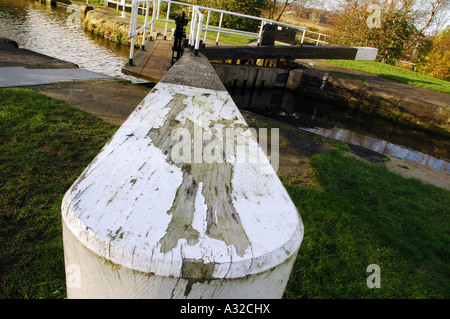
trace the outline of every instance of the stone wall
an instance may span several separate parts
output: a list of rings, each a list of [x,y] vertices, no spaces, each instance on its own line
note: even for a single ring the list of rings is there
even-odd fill
[[[417,127],[445,135],[450,136],[450,107],[440,106],[432,100],[420,99],[414,96],[408,96],[406,92],[402,92],[388,87],[384,88],[371,85],[362,81],[343,77],[338,74],[321,70],[309,69],[297,69],[290,72],[286,88],[292,91],[321,98],[368,113],[374,114],[393,121]]]

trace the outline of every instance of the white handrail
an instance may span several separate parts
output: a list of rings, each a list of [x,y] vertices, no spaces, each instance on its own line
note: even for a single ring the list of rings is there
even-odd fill
[[[116,4],[116,10],[118,11],[120,7],[122,7],[122,11],[125,11],[125,8],[132,8],[132,4],[133,0],[104,0],[104,3],[107,8],[108,6],[108,4],[111,3]],[[143,12],[145,9],[144,7],[140,7],[140,8]]]
[[[131,40],[130,49],[129,64],[132,65],[134,56],[135,39],[136,35],[143,31],[143,35],[142,46],[143,50],[145,48],[146,32],[149,25],[151,26],[150,35],[150,40],[153,33],[154,22],[156,21],[156,0],[133,0],[132,4],[132,8],[130,24],[129,37]],[[144,2],[146,3],[145,12],[145,21],[143,26],[137,29],[137,20],[139,5]],[[151,1],[153,4],[153,8],[152,17],[151,21],[148,21],[149,12],[149,8]]]
[[[164,33],[164,39],[166,39],[168,27],[168,23],[175,23],[175,21],[170,19],[170,12],[172,4],[188,7],[192,14],[190,23],[189,44],[192,49],[198,52],[200,45],[201,32],[204,31],[204,42],[206,42],[208,31],[217,32],[216,45],[219,45],[220,33],[238,35],[257,39],[257,45],[261,45],[263,30],[265,24],[273,24],[279,26],[297,30],[302,32],[300,43],[303,44],[305,40],[311,41],[316,45],[324,45],[329,43],[324,40],[327,35],[318,32],[310,31],[303,27],[293,25],[264,18],[217,9],[194,5],[192,4],[169,0],[133,0],[131,5],[127,4],[125,0],[109,1],[106,2],[120,3],[127,7],[131,6],[132,11],[129,36],[131,38],[130,59],[130,64],[132,64],[134,54],[135,36],[144,30],[143,40],[142,44],[145,49],[146,31],[149,26],[151,27],[150,36],[151,41],[155,21],[165,22]],[[222,27],[224,15],[230,15],[260,21],[260,25],[259,32],[252,32]],[[137,29],[137,18],[139,9],[144,10],[140,5],[145,3],[147,4],[145,10],[146,18],[143,26]],[[219,25],[215,26],[209,25],[211,12],[220,13]],[[167,10],[165,18],[160,18],[161,2],[167,2]],[[153,7],[152,19],[148,22],[149,8],[151,2]],[[307,33],[316,34],[317,38],[307,37]],[[205,15],[204,12],[207,12],[206,24],[203,25]]]
[[[191,30],[190,35],[192,35],[192,40],[190,37],[190,40],[189,45],[194,47],[193,48],[196,56],[197,54],[198,56],[198,51],[200,47],[200,41],[202,28],[204,17],[204,15],[202,14],[197,6],[193,6],[193,16],[191,22]]]

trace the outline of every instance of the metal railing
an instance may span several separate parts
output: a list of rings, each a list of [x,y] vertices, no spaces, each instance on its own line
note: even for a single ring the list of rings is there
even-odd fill
[[[111,3],[116,4],[116,8],[118,11],[121,5],[122,7],[122,11],[125,11],[125,7],[131,7],[131,4],[126,2],[131,2],[133,1],[119,0],[104,0],[105,6],[109,7],[108,6],[108,4]]]
[[[201,34],[203,27],[204,14],[202,14],[198,6],[194,6],[192,12],[191,27],[189,39],[189,48],[194,49],[195,55],[198,55],[198,51],[200,47],[201,35]],[[205,31],[205,42],[206,40],[206,33],[208,29],[208,23],[204,29]]]
[[[104,3],[106,7],[108,7],[110,3],[115,4],[116,4],[116,10],[119,11],[121,7],[122,9],[122,17],[125,17],[124,12],[125,14],[126,8],[132,8],[132,4],[133,0],[103,0]],[[145,8],[144,4],[143,3],[139,5],[139,10],[140,8],[141,12],[144,12]]]
[[[145,48],[146,36],[148,27],[150,27],[150,40],[152,40],[154,25],[156,21],[164,22],[164,40],[167,36],[169,22],[175,24],[175,21],[170,19],[171,6],[176,5],[186,8],[191,18],[190,24],[189,43],[190,48],[196,52],[199,50],[201,41],[202,31],[203,33],[203,43],[206,43],[208,32],[216,32],[216,45],[219,45],[220,34],[229,34],[253,38],[257,41],[257,45],[261,44],[264,27],[267,24],[273,24],[278,26],[296,30],[302,34],[297,36],[301,45],[308,40],[317,45],[324,45],[329,43],[324,40],[327,35],[321,33],[308,30],[306,28],[259,17],[206,7],[170,0],[133,0],[131,5],[127,4],[125,0],[119,0],[115,1],[107,1],[113,3],[120,3],[123,7],[130,6],[132,11],[129,36],[131,40],[130,57],[129,63],[132,64],[134,53],[135,38],[139,33],[143,32],[143,38],[142,42],[143,48]],[[228,15],[259,21],[260,23],[259,32],[253,32],[223,27],[224,17]],[[145,13],[145,20],[142,27],[137,28],[137,20],[139,8]],[[218,26],[211,25],[211,14],[220,14]],[[165,18],[160,18],[162,1],[167,3],[167,8]],[[149,13],[150,3],[153,9],[151,21],[149,19]],[[311,34],[315,34],[318,38],[314,38]],[[206,24],[204,22],[206,15]]]
[[[304,40],[308,40],[318,46],[318,45],[322,45],[331,44],[324,40],[328,35],[321,33],[308,30],[304,29],[302,33],[300,42],[300,44],[302,44],[306,41]],[[307,38],[306,33],[311,33],[317,35],[317,39],[315,38],[308,37]],[[321,38],[322,36],[322,40]]]

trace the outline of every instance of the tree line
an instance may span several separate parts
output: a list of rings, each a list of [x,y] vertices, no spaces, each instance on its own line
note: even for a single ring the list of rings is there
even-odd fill
[[[334,27],[330,40],[335,44],[347,46],[365,46],[376,47],[379,51],[377,59],[382,62],[393,64],[400,60],[410,57],[415,57],[416,67],[419,72],[431,75],[440,79],[449,80],[450,72],[450,33],[448,25],[450,14],[450,0],[386,0],[382,1],[366,0],[337,0],[333,23]]]

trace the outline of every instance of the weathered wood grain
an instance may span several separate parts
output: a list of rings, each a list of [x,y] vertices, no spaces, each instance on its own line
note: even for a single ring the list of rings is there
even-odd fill
[[[335,59],[358,60],[375,60],[378,51],[376,48],[362,47],[349,47],[327,46],[305,45],[296,46],[290,45],[284,45],[280,46],[260,46],[256,47],[252,46],[221,46],[200,48],[200,52],[207,56],[209,60],[227,60],[250,59]]]
[[[226,91],[206,58],[186,55],[169,72],[167,78],[156,85],[67,192],[63,200],[62,211],[66,265],[80,265],[80,285],[68,288],[68,297],[184,298],[281,297],[303,236],[303,226],[295,207],[239,111]],[[190,78],[184,73],[183,85],[173,83],[175,72],[189,72]],[[197,72],[203,69],[208,81],[202,89],[202,74]],[[196,81],[195,86],[190,86],[188,81]]]

